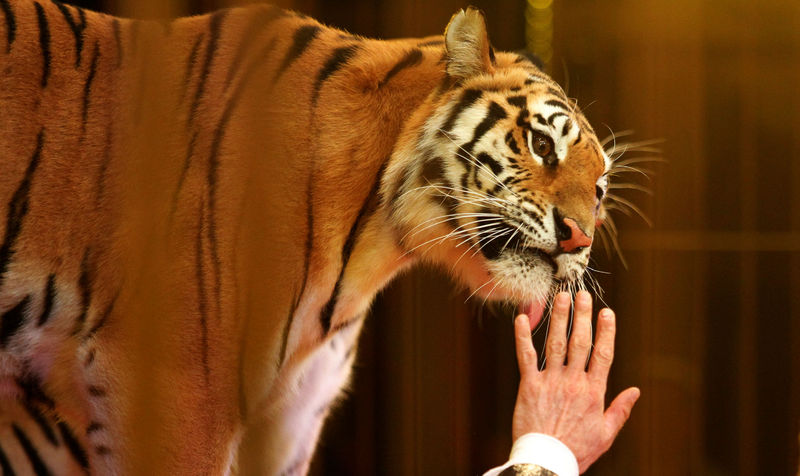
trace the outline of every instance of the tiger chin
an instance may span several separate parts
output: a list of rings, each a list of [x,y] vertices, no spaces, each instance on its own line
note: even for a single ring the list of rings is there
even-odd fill
[[[495,51],[489,42],[483,14],[471,8],[454,15],[443,37],[382,41],[353,36],[276,7],[252,6],[167,22],[122,20],[47,0],[0,0],[0,192],[4,229],[0,252],[0,465],[19,474],[113,474],[306,474],[325,420],[349,380],[364,317],[375,294],[399,272],[420,261],[441,267],[482,299],[512,301],[537,320],[556,286],[579,282],[587,266],[596,225],[604,219],[610,161],[577,105],[525,55]],[[159,199],[147,209],[163,227],[146,242],[166,241],[165,276],[151,276],[130,264],[126,198],[139,183]],[[152,281],[164,284],[173,310],[157,315],[166,348],[146,382],[155,397],[142,392],[137,362],[152,350],[141,347],[137,291]],[[164,418],[141,442],[141,408],[158,408]],[[136,179],[132,158],[154,159],[155,173]],[[151,137],[167,137],[167,150],[148,149]],[[147,449],[158,452],[158,465],[148,461]],[[268,187],[248,196],[262,181]]]

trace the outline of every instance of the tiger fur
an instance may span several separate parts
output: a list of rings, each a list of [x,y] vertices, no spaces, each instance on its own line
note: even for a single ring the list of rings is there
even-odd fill
[[[596,222],[602,218],[609,162],[586,119],[558,86],[524,56],[493,51],[482,15],[473,8],[455,15],[443,37],[387,41],[365,39],[323,26],[305,16],[267,6],[251,6],[167,22],[127,21],[47,0],[0,0],[0,199],[4,231],[0,254],[0,466],[5,474],[306,474],[328,409],[348,381],[363,318],[374,295],[399,272],[420,261],[443,267],[482,298],[520,303],[528,312],[540,312],[556,283],[579,281],[586,267]],[[137,397],[150,393],[162,418],[151,440],[139,441]],[[141,304],[141,290],[160,291],[168,310]],[[162,360],[152,361],[141,343],[158,333]],[[144,361],[153,364],[147,378],[132,371]],[[148,466],[142,448],[156,451],[157,462]],[[520,465],[515,474],[549,473]],[[136,316],[158,327],[151,332]]]

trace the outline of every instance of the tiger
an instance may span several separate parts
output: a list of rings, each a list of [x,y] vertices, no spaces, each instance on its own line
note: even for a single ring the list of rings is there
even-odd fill
[[[230,8],[205,15],[166,21],[121,19],[48,0],[0,0],[0,206],[4,231],[0,251],[0,466],[5,474],[222,474],[306,475],[324,422],[349,383],[361,329],[373,297],[395,276],[421,262],[443,269],[480,299],[513,303],[537,321],[556,287],[579,283],[587,267],[593,238],[605,215],[611,161],[575,101],[528,55],[494,50],[482,12],[471,8],[456,13],[441,36],[386,41],[365,38],[323,25],[305,15],[266,5]],[[518,467],[502,474],[552,474],[545,470]]]

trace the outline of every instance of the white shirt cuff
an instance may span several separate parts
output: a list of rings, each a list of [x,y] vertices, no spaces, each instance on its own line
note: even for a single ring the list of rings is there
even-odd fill
[[[513,444],[507,466],[523,463],[535,464],[551,471],[559,476],[579,476],[579,469],[577,461],[570,449],[555,437],[538,433],[529,433],[518,438]]]

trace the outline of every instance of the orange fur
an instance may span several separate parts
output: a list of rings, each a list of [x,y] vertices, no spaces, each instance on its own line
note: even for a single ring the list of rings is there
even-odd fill
[[[516,144],[528,141],[508,97],[523,94],[531,107],[564,93],[530,63],[490,48],[482,15],[472,9],[455,16],[441,45],[436,38],[382,41],[352,37],[301,16],[268,7],[249,7],[165,23],[122,20],[42,0],[3,0],[8,9],[0,23],[0,194],[10,252],[0,288],[0,338],[5,324],[6,347],[0,349],[0,415],[12,423],[31,405],[71,428],[94,474],[254,474],[305,473],[329,405],[346,383],[362,318],[372,298],[396,273],[421,260],[448,268],[483,297],[523,301],[550,290],[555,279],[578,280],[589,250],[572,255],[559,254],[555,234],[534,247],[552,255],[550,265],[533,253],[493,260],[473,247],[465,254],[464,236],[481,243],[476,220],[438,222],[449,193],[433,187],[424,172],[440,153],[443,172],[432,180],[449,185],[464,165],[450,137],[477,130],[485,107],[505,110],[473,151],[503,148],[499,130],[512,129]],[[550,210],[555,206],[591,237],[599,207],[595,186],[608,166],[595,137],[574,105],[551,117],[565,133],[559,165],[548,169],[528,150],[518,151],[519,178],[502,208],[525,196],[542,209],[542,235],[553,234]],[[458,206],[475,214],[486,203],[470,201],[481,183],[497,181],[485,164],[460,178],[471,187]],[[484,91],[445,134],[430,128],[443,122],[470,88]],[[9,313],[27,296],[24,319],[16,325]],[[10,230],[23,200],[27,202],[16,238]],[[51,278],[55,299],[52,314],[47,314]],[[86,27],[77,35],[70,25],[84,18]],[[518,278],[512,260],[528,263]],[[0,430],[0,448],[12,444]],[[46,399],[30,395],[32,384]],[[470,137],[457,137],[463,150]],[[504,162],[503,174],[515,167]]]

